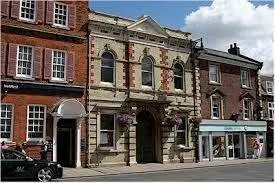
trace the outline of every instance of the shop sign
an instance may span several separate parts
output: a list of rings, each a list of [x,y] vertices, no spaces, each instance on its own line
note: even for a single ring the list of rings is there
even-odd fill
[[[225,126],[224,129],[224,131],[243,131],[244,130],[243,126]]]

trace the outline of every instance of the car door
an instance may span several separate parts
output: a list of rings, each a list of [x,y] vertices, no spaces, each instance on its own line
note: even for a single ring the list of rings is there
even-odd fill
[[[11,179],[24,178],[28,178],[33,177],[34,172],[33,167],[34,169],[33,163],[32,161],[28,161],[30,160],[23,154],[19,152],[12,150],[8,150],[3,152],[5,160],[4,158],[4,160],[6,168],[6,177]]]

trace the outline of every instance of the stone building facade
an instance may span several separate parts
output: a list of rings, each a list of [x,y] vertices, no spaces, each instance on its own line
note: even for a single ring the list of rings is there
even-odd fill
[[[85,166],[86,119],[85,118],[86,113],[84,108],[86,100],[85,95],[85,90],[87,78],[86,25],[88,17],[88,1],[77,2],[73,1],[27,1],[23,0],[17,1],[1,1],[1,141],[5,139],[11,147],[17,143],[23,144],[28,155],[35,158],[40,158],[40,151],[43,141],[48,141],[48,158],[58,162],[62,165],[76,167]]]
[[[262,100],[263,118],[267,123],[267,154],[269,157],[273,157],[273,153],[274,133],[274,76],[269,76],[261,75],[260,78],[261,83],[260,92]]]
[[[170,162],[193,162],[195,158],[193,144],[190,134],[189,121],[194,115],[193,78],[193,67],[190,57],[191,50],[190,48],[191,34],[189,33],[162,27],[149,16],[143,16],[135,20],[93,11],[89,15],[89,70],[89,97],[88,101],[89,111],[89,147],[88,152],[89,166],[108,165],[130,165],[138,163],[155,162],[163,163]],[[178,126],[173,124],[177,120],[183,123]],[[197,110],[199,101],[195,101],[195,111]]]
[[[198,51],[196,58],[199,68],[201,111],[202,119],[199,128],[199,149],[200,161],[211,161],[219,159],[253,158],[253,148],[252,146],[254,139],[259,140],[261,145],[261,156],[265,156],[266,151],[266,122],[262,120],[262,105],[260,91],[260,80],[259,71],[262,67],[262,63],[240,54],[240,50],[235,43],[233,48],[232,44],[227,52],[204,48]]]

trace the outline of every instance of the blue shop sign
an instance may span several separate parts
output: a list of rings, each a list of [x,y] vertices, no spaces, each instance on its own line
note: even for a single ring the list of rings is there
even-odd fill
[[[200,125],[199,130],[200,131],[230,131],[234,132],[249,131],[266,131],[266,126],[256,125]]]

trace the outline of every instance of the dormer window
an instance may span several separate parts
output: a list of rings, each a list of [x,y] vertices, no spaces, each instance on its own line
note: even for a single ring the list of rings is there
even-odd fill
[[[35,1],[33,0],[21,0],[20,7],[20,19],[30,21],[35,21]]]
[[[266,81],[266,90],[268,94],[273,94],[273,82],[269,81]]]

